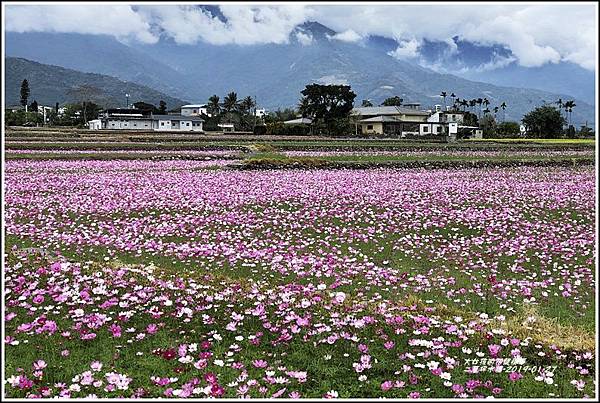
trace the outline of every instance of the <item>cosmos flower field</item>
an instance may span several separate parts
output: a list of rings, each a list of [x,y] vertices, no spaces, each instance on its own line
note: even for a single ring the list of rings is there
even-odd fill
[[[70,160],[10,160],[5,167],[5,394],[10,397],[197,397],[269,397],[294,398],[377,397],[404,398],[492,397],[595,397],[595,179],[593,166],[460,169],[348,169],[243,171],[223,168],[227,161]]]

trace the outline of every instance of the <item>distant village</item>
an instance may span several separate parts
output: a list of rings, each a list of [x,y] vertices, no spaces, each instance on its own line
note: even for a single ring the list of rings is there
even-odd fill
[[[371,137],[420,138],[443,138],[449,141],[464,138],[482,138],[486,136],[525,136],[529,133],[541,135],[550,131],[575,135],[575,130],[570,124],[570,114],[575,104],[571,101],[557,100],[558,108],[553,105],[544,105],[529,114],[537,113],[529,119],[527,114],[521,122],[506,122],[504,118],[505,102],[491,108],[487,99],[460,100],[454,93],[441,92],[440,99],[444,101],[424,109],[418,102],[406,102],[398,96],[387,98],[378,107],[369,100],[363,100],[360,106],[354,106],[355,95],[348,86],[311,84],[304,89],[297,109],[290,108],[270,112],[257,106],[254,98],[246,97],[239,101],[235,92],[228,93],[221,102],[217,95],[210,96],[208,103],[188,104],[167,111],[166,104],[161,100],[159,107],[140,101],[129,105],[129,94],[126,94],[126,104],[124,108],[101,108],[92,101],[54,107],[39,105],[35,101],[29,106],[22,86],[22,105],[7,108],[7,112],[17,113],[6,119],[8,125],[16,121],[15,117],[25,109],[25,118],[30,113],[35,113],[34,125],[67,125],[82,126],[91,130],[129,130],[171,132],[207,132],[308,135],[347,135]],[[452,98],[451,106],[446,104],[446,97]],[[579,133],[587,134],[582,128]],[[27,121],[24,125],[33,125]]]

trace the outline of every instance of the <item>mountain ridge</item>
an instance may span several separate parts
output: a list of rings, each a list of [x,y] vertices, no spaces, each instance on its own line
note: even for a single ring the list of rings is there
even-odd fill
[[[5,62],[6,83],[5,94],[6,105],[20,104],[20,86],[23,79],[28,79],[30,90],[29,102],[36,100],[38,104],[52,106],[57,102],[61,104],[79,101],[73,92],[84,86],[91,86],[100,90],[98,94],[93,94],[90,99],[104,107],[124,107],[127,101],[125,95],[130,93],[129,104],[139,101],[149,102],[158,105],[160,100],[164,100],[169,108],[177,107],[187,103],[182,100],[162,93],[153,89],[136,83],[126,82],[110,76],[93,73],[87,73],[52,65],[45,64],[22,58],[6,57]]]

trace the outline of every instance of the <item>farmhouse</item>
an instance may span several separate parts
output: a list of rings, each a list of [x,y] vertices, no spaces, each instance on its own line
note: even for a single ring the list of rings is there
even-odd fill
[[[444,112],[440,105],[435,105],[435,110],[421,110],[419,103],[413,103],[401,106],[387,106],[354,108],[352,114],[358,117],[362,134],[371,135],[384,135],[404,137],[409,136],[429,136],[433,135],[446,136],[451,136],[465,131],[469,134],[481,135],[481,131],[477,127],[463,126],[464,112],[448,108]]]
[[[202,132],[204,120],[198,116],[172,115],[156,115],[149,112],[136,109],[109,109],[102,111],[99,118],[88,122],[90,130],[100,130],[104,129],[115,130],[143,130],[166,131],[195,131]]]

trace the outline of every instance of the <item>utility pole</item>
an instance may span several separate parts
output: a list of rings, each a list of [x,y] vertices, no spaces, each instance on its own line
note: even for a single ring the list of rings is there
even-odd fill
[[[130,94],[127,93],[125,94],[126,98],[126,109],[128,109],[128,102]]]

